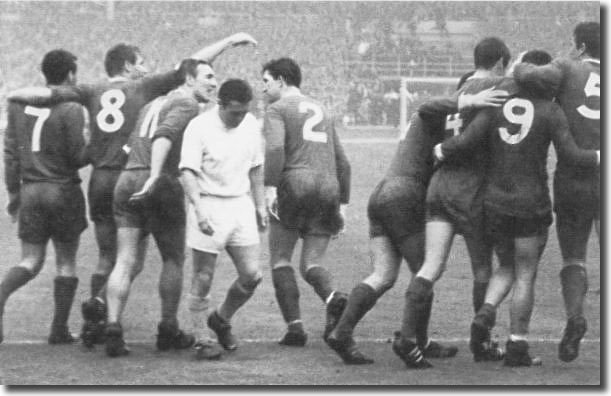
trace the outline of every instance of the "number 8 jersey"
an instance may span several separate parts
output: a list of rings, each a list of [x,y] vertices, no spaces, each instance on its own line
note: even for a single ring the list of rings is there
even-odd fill
[[[270,105],[266,112],[264,124],[264,133],[266,144],[265,185],[272,186],[277,186],[283,173],[293,170],[309,170],[323,177],[329,177],[338,179],[340,193],[340,202],[347,203],[349,199],[350,187],[350,166],[339,140],[332,120],[319,103],[305,96],[298,95],[281,98]]]

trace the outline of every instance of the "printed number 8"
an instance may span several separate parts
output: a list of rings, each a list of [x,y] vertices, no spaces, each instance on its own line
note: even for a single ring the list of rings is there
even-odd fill
[[[104,132],[109,133],[113,133],[119,130],[123,124],[125,120],[124,116],[120,109],[125,102],[125,94],[120,89],[112,89],[103,93],[100,99],[100,103],[102,108],[96,117],[96,120],[99,128]],[[109,115],[111,118],[111,122],[108,122]]]

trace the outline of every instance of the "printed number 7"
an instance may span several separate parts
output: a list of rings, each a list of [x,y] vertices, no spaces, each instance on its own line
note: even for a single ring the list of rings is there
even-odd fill
[[[23,113],[37,117],[36,121],[34,125],[32,136],[31,148],[32,152],[40,152],[40,147],[41,131],[44,123],[47,119],[51,112],[49,108],[39,108],[30,106],[26,106]]]

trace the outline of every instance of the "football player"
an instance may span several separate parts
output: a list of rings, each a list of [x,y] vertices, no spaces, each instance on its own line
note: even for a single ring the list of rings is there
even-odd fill
[[[8,212],[18,224],[22,255],[20,263],[9,269],[0,285],[0,343],[3,339],[2,317],[7,299],[12,293],[32,279],[40,272],[44,263],[47,243],[51,238],[56,252],[57,275],[54,281],[55,312],[48,341],[51,344],[73,343],[75,339],[70,334],[67,323],[78,282],[75,270],[80,234],[87,226],[84,197],[80,184],[78,170],[87,163],[84,153],[85,143],[83,132],[84,126],[84,114],[82,106],[73,101],[45,107],[10,103],[8,109],[8,124],[5,132],[4,149],[5,181],[9,196]],[[49,88],[75,85],[77,71],[76,56],[67,51],[61,49],[51,51],[44,56],[41,67]]]
[[[588,285],[585,265],[587,244],[593,223],[598,236],[600,227],[600,168],[589,168],[575,167],[560,160],[554,176],[554,210],[556,214],[556,228],[560,247],[563,258],[563,266],[560,275],[567,319],[567,323],[559,347],[559,359],[568,362],[574,360],[578,355],[580,342],[588,328],[583,310]],[[577,25],[573,33],[575,58],[560,58],[545,66],[536,66],[524,63],[517,65],[514,71],[515,80],[524,84],[544,84],[550,87],[550,93],[555,95],[568,120],[571,133],[579,148],[600,150],[600,24],[595,22],[584,22]]]
[[[291,58],[279,58],[268,62],[263,67],[264,94],[269,104],[265,115],[264,132],[266,141],[265,168],[265,183],[267,200],[271,215],[269,237],[270,257],[273,283],[277,300],[284,319],[288,326],[288,331],[280,341],[280,345],[295,346],[304,346],[307,340],[301,318],[299,303],[299,292],[294,271],[291,265],[291,258],[298,239],[302,238],[303,242],[299,268],[302,276],[326,305],[327,319],[323,337],[326,338],[337,322],[346,304],[346,295],[334,289],[332,276],[322,263],[331,237],[342,230],[345,220],[343,213],[349,201],[350,187],[350,166],[335,130],[333,120],[320,103],[302,94],[300,90],[301,72],[299,65]]]

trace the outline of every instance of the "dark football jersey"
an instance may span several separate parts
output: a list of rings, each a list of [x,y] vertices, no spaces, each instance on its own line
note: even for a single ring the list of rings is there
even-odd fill
[[[442,152],[449,157],[459,155],[469,157],[488,146],[490,160],[486,175],[486,185],[484,189],[484,206],[492,208],[495,212],[523,218],[543,216],[552,212],[547,180],[547,162],[549,145],[552,141],[560,159],[574,167],[587,167],[591,169],[596,166],[597,158],[595,151],[580,149],[571,137],[566,117],[560,107],[551,101],[520,92],[511,98],[501,107],[482,110],[470,124],[463,134],[442,143]]]
[[[340,202],[348,203],[350,191],[350,166],[339,140],[332,120],[320,104],[305,96],[296,95],[279,99],[268,107],[264,122],[264,134],[266,141],[265,185],[277,186],[283,172],[299,169],[306,169],[327,177],[337,178],[340,189]],[[280,162],[284,162],[283,168]]]
[[[38,107],[9,102],[8,111],[8,122],[4,138],[5,179],[8,191],[12,193],[18,192],[21,182],[35,182],[80,183],[78,169],[86,164],[84,153],[84,114],[82,105],[71,102],[63,103],[50,107]]]
[[[555,60],[548,65],[538,66],[523,63],[515,66],[514,75],[517,82],[525,85],[544,84],[556,97],[567,117],[571,133],[578,146],[585,149],[600,149],[600,61],[596,59],[569,59],[564,58]],[[577,179],[598,174],[598,170],[576,168],[560,160],[558,164],[558,171]]]
[[[141,111],[138,121],[129,141],[129,154],[125,169],[151,169],[152,144],[155,138],[162,137],[167,138],[172,142],[172,146],[165,161],[162,172],[176,177],[180,175],[178,167],[184,131],[189,121],[199,114],[199,105],[193,97],[179,90],[175,90],[166,96],[158,98],[146,105]]]
[[[124,148],[134,128],[141,109],[148,103],[157,97],[165,94],[179,85],[179,81],[176,72],[172,71],[167,73],[147,76],[138,80],[128,80],[124,78],[117,78],[111,79],[107,82],[93,85],[86,85],[82,84],[75,87],[64,87],[53,90],[51,101],[64,100],[73,100],[83,104],[89,111],[90,119],[91,137],[87,150],[94,168],[119,169],[123,168],[127,157]]]

